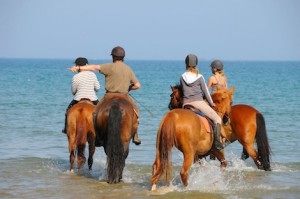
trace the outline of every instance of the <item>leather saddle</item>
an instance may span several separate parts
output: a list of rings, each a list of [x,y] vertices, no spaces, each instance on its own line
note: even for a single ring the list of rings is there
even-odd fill
[[[200,121],[202,121],[207,132],[213,133],[214,126],[214,122],[203,113],[199,110],[197,109],[193,106],[189,104],[186,105],[182,108],[185,109],[189,110],[193,112],[198,116]]]

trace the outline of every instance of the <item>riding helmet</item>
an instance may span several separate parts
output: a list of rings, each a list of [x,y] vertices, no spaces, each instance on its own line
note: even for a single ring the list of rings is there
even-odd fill
[[[188,66],[193,66],[191,67],[197,66],[198,62],[198,60],[197,56],[193,54],[189,54],[189,56],[188,54],[185,60],[185,64]]]
[[[223,63],[219,60],[214,60],[211,64],[210,66],[213,68],[214,68],[218,70],[223,70]]]

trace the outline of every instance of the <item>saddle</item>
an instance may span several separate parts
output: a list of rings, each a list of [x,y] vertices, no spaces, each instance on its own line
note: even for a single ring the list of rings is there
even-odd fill
[[[77,103],[85,103],[92,104],[93,106],[93,102],[88,98],[81,98],[79,102]]]
[[[207,132],[213,133],[214,126],[214,122],[203,113],[199,110],[197,109],[193,106],[189,104],[185,105],[184,105],[183,109],[186,109],[191,111],[198,115],[199,119],[201,120],[204,125],[205,128]]]

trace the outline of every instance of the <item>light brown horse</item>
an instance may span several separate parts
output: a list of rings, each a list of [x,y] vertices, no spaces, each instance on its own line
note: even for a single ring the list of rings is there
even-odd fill
[[[79,170],[86,161],[85,154],[86,141],[89,143],[89,149],[88,166],[91,171],[93,162],[93,157],[95,150],[95,137],[96,137],[94,129],[93,118],[93,112],[95,107],[91,101],[87,99],[83,99],[69,109],[67,114],[67,126],[66,130],[69,144],[68,145],[69,150],[70,154],[70,171],[73,171],[73,165],[76,158],[77,153],[77,167]]]
[[[129,153],[130,142],[134,135],[137,131],[138,122],[137,115],[132,105],[128,100],[124,94],[111,94],[105,97],[103,102],[99,102],[95,109],[95,114],[94,119],[96,135],[96,141],[102,145],[107,156],[107,182],[111,184],[112,183],[118,183],[122,178],[123,170],[125,166],[125,161]]]
[[[229,116],[230,125],[224,126],[225,134],[225,138],[231,143],[237,140],[243,145],[242,159],[246,159],[250,156],[252,158],[258,169],[262,169],[267,171],[271,171],[270,162],[271,151],[268,139],[265,121],[263,115],[257,110],[253,107],[243,104],[239,104],[231,107],[231,112]],[[174,87],[171,87],[172,91],[171,98],[169,106],[170,109],[182,107],[182,91],[178,85]],[[255,142],[257,147],[257,151],[255,148]],[[229,119],[224,117],[227,121]]]
[[[209,155],[211,150],[221,163],[221,166],[226,166],[226,162],[224,158],[224,154],[220,152],[212,147],[214,138],[214,134],[212,132],[208,132],[197,114],[189,110],[183,109],[174,109],[167,113],[166,113],[161,122],[157,133],[156,146],[156,157],[153,165],[152,178],[152,190],[156,190],[156,185],[161,176],[165,173],[165,180],[168,186],[172,175],[171,149],[174,146],[184,154],[184,161],[180,173],[182,182],[186,187],[188,184],[188,176],[190,168],[194,162],[207,155]],[[221,118],[225,113],[229,114],[230,110],[231,94],[233,96],[234,88],[228,90],[226,89],[220,90],[213,96],[216,103],[217,111]]]

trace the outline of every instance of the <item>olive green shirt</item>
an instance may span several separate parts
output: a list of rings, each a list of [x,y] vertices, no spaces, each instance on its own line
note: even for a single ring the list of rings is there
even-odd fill
[[[129,88],[130,84],[135,84],[139,82],[137,78],[132,70],[129,66],[122,62],[118,63],[107,63],[100,66],[101,68],[99,72],[105,75],[105,86],[106,92],[127,93],[128,93]]]

